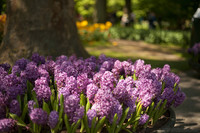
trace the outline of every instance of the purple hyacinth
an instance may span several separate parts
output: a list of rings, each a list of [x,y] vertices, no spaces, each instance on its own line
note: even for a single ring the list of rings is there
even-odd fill
[[[81,120],[84,115],[84,113],[85,109],[84,111],[84,106],[81,107],[76,109],[75,113],[74,111],[73,121],[72,119],[73,123],[76,123],[80,118]]]
[[[58,89],[62,87],[65,87],[65,82],[67,77],[67,73],[63,72],[56,72],[60,70],[59,69],[55,69],[55,79]]]
[[[65,87],[68,88],[69,88],[71,94],[79,94],[82,92],[80,91],[82,90],[78,89],[77,84],[77,79],[76,81],[75,77],[71,76],[69,77],[67,77],[65,81]]]
[[[55,74],[54,73],[56,63],[52,60],[50,59],[46,61],[45,64],[46,69],[49,73],[51,75]]]
[[[85,94],[86,92],[87,85],[89,84],[89,80],[87,74],[85,73],[82,74],[77,77],[77,86],[79,90]]]
[[[6,119],[1,119],[0,122],[0,132],[8,132],[13,130],[16,124],[15,120],[11,119],[10,119],[4,118]]]
[[[91,126],[93,118],[97,116],[97,112],[93,109],[89,109],[87,112],[88,124],[91,129]]]
[[[103,74],[104,73],[97,72],[99,73],[96,73],[93,77],[93,81],[99,88],[100,86],[100,84],[101,78]]]
[[[124,79],[123,79],[119,80],[119,81],[116,86],[116,87],[113,91],[113,93],[114,97],[122,103],[122,101],[123,103],[126,98],[128,94],[127,90],[126,89],[126,81],[125,83]]]
[[[29,62],[30,61],[24,58],[23,58],[21,59],[20,59],[15,62],[15,66],[18,66],[21,70],[25,70],[27,65]]]
[[[42,68],[42,66],[41,64],[38,68],[38,72],[40,77],[46,77],[49,82],[50,78],[49,74],[46,69]]]
[[[136,82],[136,86],[139,92],[139,97],[142,101],[144,107],[146,107],[150,105],[152,98],[157,96],[160,95],[162,86],[160,82],[156,80],[141,78],[143,79],[141,79]]]
[[[96,111],[98,116],[101,118],[105,116],[109,119],[110,123],[112,123],[113,118],[116,112],[118,116],[118,119],[120,119],[122,113],[122,109],[121,105],[118,100],[114,98],[110,90],[105,90],[99,89],[96,95],[95,96],[94,102],[95,102],[92,107],[91,109],[97,110]]]
[[[38,101],[41,102],[44,100],[46,102],[50,100],[51,92],[50,87],[45,85],[42,85],[33,89],[35,90],[37,97]]]
[[[108,61],[104,61],[100,68],[100,72],[110,71],[113,67],[113,62]]]
[[[58,91],[58,95],[59,99],[61,95],[62,94],[64,98],[65,98],[70,95],[71,95],[69,88],[65,87],[63,87],[59,89]]]
[[[79,96],[78,96],[74,94],[73,94],[71,95],[70,95],[64,99],[64,109],[65,115],[66,113],[69,117],[69,121],[72,123],[73,122],[73,118],[75,115],[76,110],[80,108],[80,104],[78,103],[80,103],[80,99]]]
[[[37,64],[37,65],[42,64],[46,63],[45,62],[45,57],[44,56],[40,56],[38,53],[34,53],[31,58],[31,60]]]
[[[59,118],[58,112],[56,111],[51,111],[51,113],[49,115],[48,124],[51,129],[55,128],[58,122]]]
[[[10,108],[10,113],[16,114],[16,115],[20,116],[21,115],[21,111],[19,102],[16,100],[12,100],[10,104],[9,110]]]
[[[34,82],[38,77],[39,79],[40,74],[39,76],[37,64],[34,62],[29,62],[27,65],[25,70],[21,72],[21,77],[22,77],[28,80],[33,83],[34,83]]]
[[[123,69],[124,67],[125,76],[128,76],[133,75],[134,71],[132,69],[133,67],[131,63],[127,61],[123,61],[122,63]]]
[[[148,121],[149,117],[149,115],[145,114],[144,114],[140,117],[139,121],[139,125],[143,125]]]
[[[191,55],[192,52],[194,55],[198,55],[200,52],[200,43],[196,43],[193,47],[188,49],[188,51]]]
[[[162,69],[160,68],[154,68],[156,69],[152,69],[151,72],[152,73],[154,73],[156,77],[156,80],[160,80],[162,75]]]
[[[41,108],[36,108],[34,109],[33,109],[29,115],[32,122],[37,123],[35,124],[43,125],[47,124],[48,120],[48,114]]]
[[[174,107],[176,107],[183,103],[183,101],[184,101],[186,96],[184,92],[181,92],[180,88],[179,88],[175,96]]]
[[[56,58],[56,62],[54,63],[61,65],[63,62],[68,60],[68,57],[64,55],[62,55]]]
[[[102,75],[100,83],[101,89],[104,85],[105,86],[112,90],[114,89],[114,85],[116,84],[116,80],[112,72],[108,71],[107,71]]]
[[[47,77],[42,77],[38,79],[35,81],[35,88],[33,89],[36,93],[38,101],[42,102],[44,99],[46,102],[50,100],[51,92],[51,90],[48,84],[48,82],[46,78]]]
[[[12,67],[12,74],[14,75],[18,75],[16,76],[20,75],[21,71],[21,69],[19,68],[20,67],[16,65]]]
[[[87,98],[89,98],[90,103],[93,103],[94,101],[95,94],[96,94],[99,88],[93,83],[90,83],[87,87],[87,91],[86,92]]]
[[[11,68],[10,64],[6,63],[2,64],[0,64],[0,68],[1,67],[6,71],[7,71]]]
[[[29,101],[28,102],[28,107],[29,113],[33,110],[35,105],[36,105],[36,102],[32,100],[31,100]]]
[[[167,101],[166,107],[170,107],[175,97],[174,93],[173,88],[165,88],[164,91],[162,92],[162,94],[161,94],[161,98],[164,101],[166,99]],[[159,100],[159,99],[158,100]],[[159,102],[159,101],[158,102]]]

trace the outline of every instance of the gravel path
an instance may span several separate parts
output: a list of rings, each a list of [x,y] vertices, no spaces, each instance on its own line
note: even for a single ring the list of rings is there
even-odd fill
[[[196,72],[192,71],[185,71],[187,72],[182,72],[178,74],[181,77],[180,86],[185,93],[187,97],[183,104],[180,106],[174,109],[176,114],[176,121],[175,128],[170,132],[173,133],[200,133],[200,76],[198,76]],[[185,59],[173,53],[179,53],[184,51],[185,50],[179,48],[173,47],[162,47],[158,45],[146,44],[148,43],[123,40],[117,40],[114,46],[108,46],[88,47],[86,48],[91,54],[96,55],[103,53],[106,55],[109,54],[108,56],[112,56],[112,53],[116,57],[121,57],[125,56],[134,59],[140,58],[145,59],[161,60],[166,61],[175,61],[185,60]]]

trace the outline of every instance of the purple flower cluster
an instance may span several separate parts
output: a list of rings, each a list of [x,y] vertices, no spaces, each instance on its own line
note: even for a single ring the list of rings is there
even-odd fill
[[[141,102],[144,111],[154,101],[156,105],[161,100],[167,100],[166,108],[172,106],[176,107],[184,101],[185,95],[181,90],[179,86],[180,78],[170,71],[170,65],[166,65],[162,68],[156,68],[152,69],[151,65],[147,64],[142,60],[137,60],[134,64],[131,60],[125,61],[120,61],[116,59],[109,58],[104,55],[99,56],[99,58],[91,57],[86,59],[78,58],[75,56],[68,57],[63,55],[59,57],[54,61],[49,57],[46,59],[38,54],[33,54],[30,61],[23,58],[17,61],[12,68],[12,72],[10,73],[11,67],[7,64],[0,64],[0,131],[5,132],[14,127],[15,123],[13,119],[6,119],[6,107],[12,113],[20,116],[21,112],[19,102],[16,100],[18,95],[23,98],[25,93],[29,91],[26,86],[30,82],[33,86],[33,90],[31,92],[35,91],[37,100],[39,101],[39,107],[36,108],[36,101],[29,97],[28,107],[30,119],[35,123],[41,125],[48,124],[51,129],[55,128],[58,122],[58,112],[52,111],[49,115],[41,108],[43,100],[48,103],[52,94],[52,89],[54,89],[56,95],[60,98],[61,94],[64,96],[64,113],[68,115],[70,123],[76,122],[83,117],[85,111],[84,106],[80,106],[80,95],[83,94],[89,99],[91,106],[87,113],[89,125],[91,127],[91,122],[94,117],[98,117],[100,119],[106,116],[111,124],[116,113],[119,121],[125,108],[129,108],[127,119],[130,118],[135,111],[137,102]],[[149,118],[148,114],[140,114],[142,115],[139,121],[140,125],[143,125]],[[8,123],[11,123],[9,127]]]
[[[197,55],[200,53],[200,43],[196,43],[193,47],[188,49],[188,53],[192,54]]]
[[[13,128],[14,130],[14,128],[16,124],[16,123],[13,119],[9,119],[5,118],[6,119],[1,119],[0,122],[0,132],[8,132],[12,130]]]
[[[44,101],[43,100],[47,102],[48,101],[50,100],[51,92],[48,82],[46,77],[42,77],[38,79],[35,81],[35,88],[33,89],[36,93],[38,101],[40,102]]]
[[[139,125],[143,125],[148,121],[149,117],[149,115],[145,114],[144,114],[140,117],[139,121]]]
[[[93,118],[97,116],[97,112],[93,109],[89,109],[87,112],[88,124],[90,128],[92,123]]]
[[[48,114],[41,108],[36,108],[32,110],[29,115],[32,122],[37,123],[35,124],[43,125],[47,124],[48,118]]]
[[[51,113],[49,115],[48,124],[51,129],[55,128],[58,122],[59,118],[58,112],[56,111],[51,111]]]
[[[21,115],[21,111],[19,102],[16,100],[12,100],[10,104],[10,113],[16,114],[16,115],[20,116]]]
[[[64,103],[64,110],[65,114],[67,114],[69,118],[69,120],[71,123],[76,122],[83,117],[84,113],[84,107],[80,107],[80,98],[75,94],[71,94],[73,95],[70,95],[66,97],[65,96]]]

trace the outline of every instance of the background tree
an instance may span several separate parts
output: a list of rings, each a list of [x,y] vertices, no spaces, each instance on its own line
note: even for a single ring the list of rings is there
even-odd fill
[[[50,55],[54,57],[64,54],[67,55],[75,54],[78,56],[86,57],[88,55],[81,44],[77,31],[75,23],[74,3],[73,0],[44,0],[40,1],[36,0],[7,0],[7,22],[6,22],[4,38],[0,47],[0,56],[1,62],[7,62],[12,63],[18,59],[23,57],[27,58],[31,56],[33,52],[37,52],[45,56]]]
[[[107,0],[96,0],[95,3],[94,19],[94,22],[99,23],[105,23],[107,19]]]

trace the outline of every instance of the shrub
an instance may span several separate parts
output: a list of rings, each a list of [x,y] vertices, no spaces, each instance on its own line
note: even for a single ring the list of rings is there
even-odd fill
[[[137,40],[135,41],[142,40],[143,40],[149,43],[154,43],[158,44],[162,43],[169,44],[167,43],[179,45],[185,47],[189,44],[190,36],[189,32],[185,31],[175,31],[157,30],[149,30],[139,29],[135,29],[124,27],[111,27],[109,31],[110,33],[111,38],[120,39]]]

